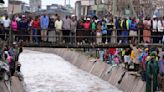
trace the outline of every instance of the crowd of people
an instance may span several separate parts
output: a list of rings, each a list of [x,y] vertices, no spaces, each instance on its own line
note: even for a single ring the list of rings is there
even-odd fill
[[[3,79],[6,81],[10,80],[10,77],[14,76],[18,76],[21,80],[22,79],[22,75],[20,71],[21,64],[18,62],[19,57],[20,53],[24,50],[23,49],[20,43],[18,46],[18,43],[14,42],[13,43],[11,46],[9,46],[4,42],[3,41],[0,47],[0,66],[1,78],[0,80],[4,80]],[[2,74],[4,73],[8,73],[6,75]],[[7,78],[7,80],[5,76],[9,76]]]
[[[164,18],[162,17],[159,18],[154,16],[152,19],[147,17],[145,19],[141,19],[126,17],[115,17],[111,15],[109,16],[105,16],[101,18],[99,18],[95,16],[91,17],[83,16],[79,19],[77,21],[77,17],[73,15],[71,16],[67,16],[64,18],[59,18],[61,17],[57,14],[53,15],[50,16],[46,14],[45,14],[37,16],[33,15],[32,16],[22,15],[17,16],[17,15],[13,16],[11,20],[7,15],[5,17],[1,17],[0,36],[2,39],[6,40],[9,36],[10,30],[12,31],[11,34],[14,34],[13,38],[16,42],[21,40],[25,41],[38,43],[42,42],[46,42],[67,43],[75,43],[79,44],[88,43],[96,44],[119,43],[126,43],[137,42],[138,39],[140,39],[139,42],[150,43],[160,43],[164,42]]]
[[[98,49],[98,56],[99,60],[105,62],[109,64],[113,64],[111,65],[116,66],[124,65],[125,69],[128,71],[132,71],[137,72],[140,76],[141,74],[142,80],[146,82],[146,92],[155,92],[160,90],[164,91],[164,47],[162,50],[158,48],[149,48],[146,46],[143,48],[141,48],[131,45],[131,48],[116,48],[102,49]]]

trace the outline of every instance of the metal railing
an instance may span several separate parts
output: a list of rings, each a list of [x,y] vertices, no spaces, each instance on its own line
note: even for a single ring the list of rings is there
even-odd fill
[[[30,33],[26,35],[22,34],[13,34],[13,33],[9,35],[10,34],[0,34],[0,38],[4,39],[2,40],[7,40],[8,42],[19,41],[21,40],[27,44],[39,44],[47,42],[46,43],[58,44],[62,44],[69,45],[67,44],[82,45],[86,45],[84,44],[92,45],[96,45],[113,44],[121,44],[120,41],[122,41],[122,44],[127,44],[131,43],[140,44],[144,44],[143,40],[146,36],[141,35],[139,29],[137,32],[138,35],[136,36],[130,36],[128,35],[124,36],[120,34],[118,36],[118,30],[120,33],[124,30],[120,29],[114,30],[110,29],[111,33],[109,35],[108,33],[105,35],[96,36],[96,32],[94,31],[88,31],[80,29],[78,29],[76,33],[74,35],[68,34],[70,35],[62,35],[64,34],[58,35],[57,36],[56,31],[53,32],[53,36],[52,34],[47,34],[47,36],[41,36],[39,32],[38,35],[32,35],[32,33],[28,32]],[[150,39],[149,45],[150,44],[155,44],[162,45],[162,39],[163,35],[159,36],[160,35],[151,35],[152,36],[146,38]],[[154,42],[153,41],[154,38],[156,41],[156,43]],[[43,39],[47,39],[45,41],[41,40]],[[113,32],[116,35],[112,35]],[[11,38],[11,39],[8,38],[12,37]],[[61,32],[63,31],[62,29]],[[82,32],[79,32],[80,31]]]

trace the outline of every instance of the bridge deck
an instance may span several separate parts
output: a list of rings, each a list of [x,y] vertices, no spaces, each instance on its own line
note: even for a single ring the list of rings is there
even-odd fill
[[[38,44],[32,43],[23,43],[23,46],[26,47],[39,47],[54,48],[126,48],[130,47],[130,44],[118,44],[114,43],[108,44],[104,44],[96,45],[98,44],[94,45],[86,44],[81,45],[73,44],[62,44],[48,43],[42,43]],[[148,47],[160,47],[160,48],[164,46],[164,45],[160,44],[147,44]],[[141,47],[145,46],[146,45],[141,43],[139,44],[137,45]]]

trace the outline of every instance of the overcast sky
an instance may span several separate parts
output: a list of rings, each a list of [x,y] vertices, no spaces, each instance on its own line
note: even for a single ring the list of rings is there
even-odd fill
[[[55,4],[60,4],[64,5],[64,1],[66,0],[42,0],[42,7],[45,8],[47,4],[48,5]],[[76,1],[78,0],[70,0],[71,5],[73,7],[74,7],[75,1]],[[27,3],[29,3],[29,0],[20,0],[23,1]],[[6,4],[5,4],[7,7],[7,1],[9,0],[4,0]],[[67,0],[67,5],[68,3],[69,0]]]

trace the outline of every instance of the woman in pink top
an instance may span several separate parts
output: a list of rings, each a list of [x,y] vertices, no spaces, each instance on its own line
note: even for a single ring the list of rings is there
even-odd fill
[[[11,28],[14,36],[14,40],[17,41],[18,41],[18,24],[15,18],[13,18],[11,22]]]

